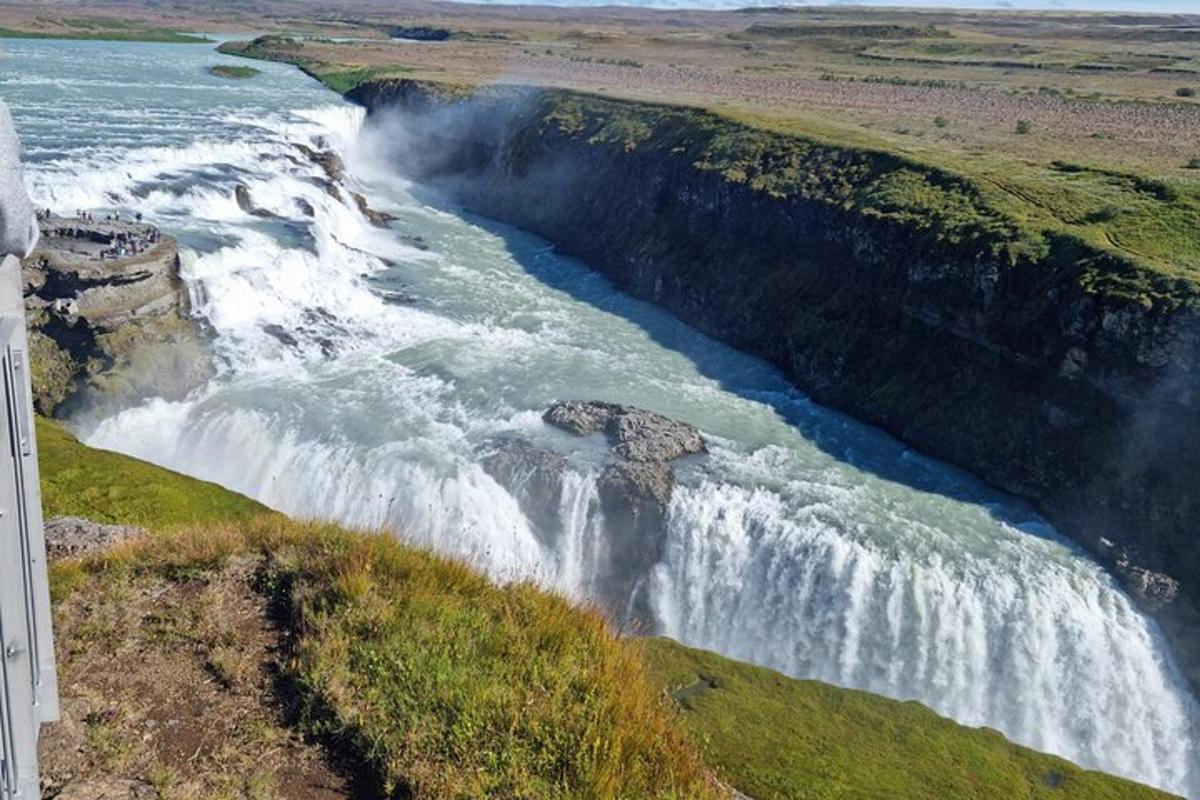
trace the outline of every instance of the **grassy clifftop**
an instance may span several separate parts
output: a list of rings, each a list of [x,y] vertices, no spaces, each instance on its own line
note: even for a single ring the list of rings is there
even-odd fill
[[[249,587],[275,610],[280,644],[260,651],[294,727],[336,747],[380,791],[411,791],[415,797],[696,798],[724,796],[729,785],[760,799],[848,797],[1152,798],[1164,794],[1018,747],[992,731],[964,728],[918,706],[781,675],[665,641],[618,638],[601,616],[527,584],[498,586],[461,564],[407,547],[391,537],[348,532],[331,525],[293,522],[229,491],[120,455],[86,448],[52,422],[38,425],[47,512],[146,525],[155,535],[84,561],[59,562],[53,569],[60,654],[67,690],[101,669],[89,660],[98,650],[113,650],[106,658],[161,666],[164,650],[218,681],[205,705],[247,697],[257,634],[229,621],[239,587]],[[278,757],[278,740],[258,759],[237,749],[262,747],[263,736],[286,736],[269,720],[230,728],[223,750],[154,750],[155,734],[143,732],[146,702],[119,704],[91,698],[108,710],[84,718],[83,771],[140,776],[166,796],[286,796],[292,761]]]

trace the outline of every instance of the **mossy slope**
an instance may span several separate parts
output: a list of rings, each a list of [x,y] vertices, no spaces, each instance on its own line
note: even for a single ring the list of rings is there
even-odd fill
[[[1015,745],[994,730],[963,727],[914,702],[901,702],[817,682],[791,679],[775,671],[727,659],[714,653],[688,648],[666,638],[644,641],[645,660],[652,678],[675,698],[682,710],[682,723],[723,779],[758,800],[790,800],[799,798],[965,798],[1128,800],[1165,797],[1161,792],[1078,767],[1062,759]]]
[[[184,525],[247,520],[270,512],[264,505],[214,484],[202,481],[120,454],[83,445],[67,430],[57,423],[38,417],[36,426],[44,515],[48,518],[59,516],[82,516],[101,523],[139,525],[157,531],[167,531]]]

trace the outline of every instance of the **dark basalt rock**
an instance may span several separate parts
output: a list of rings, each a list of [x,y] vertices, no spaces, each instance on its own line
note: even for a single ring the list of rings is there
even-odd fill
[[[209,378],[213,369],[205,332],[192,316],[190,295],[180,276],[179,252],[175,241],[147,223],[48,216],[41,219],[42,238],[35,252],[21,263],[31,358],[39,368],[33,374],[34,404],[38,412],[49,416],[91,413],[133,405],[150,395],[178,400]]]
[[[344,163],[338,154],[330,150],[318,151],[300,143],[294,143],[295,147],[311,161],[321,167],[331,181],[341,183],[345,173],[345,167]]]
[[[578,436],[587,436],[603,432],[619,459],[606,465],[599,476],[597,488],[606,526],[608,553],[607,572],[598,578],[599,588],[610,606],[630,615],[633,619],[648,622],[652,617],[642,585],[649,569],[661,559],[666,537],[666,517],[674,486],[674,472],[669,462],[684,456],[706,452],[704,441],[697,428],[656,413],[629,406],[593,401],[565,401],[554,404],[542,416],[547,423]]]
[[[294,348],[298,347],[298,340],[282,326],[277,324],[271,323],[262,326],[262,330],[288,347]]]
[[[388,213],[380,211],[370,208],[365,197],[361,193],[353,192],[352,197],[359,210],[368,221],[372,224],[379,227],[386,227],[387,223],[396,220],[395,216]]]
[[[276,214],[258,207],[253,201],[249,188],[244,184],[239,183],[235,188],[234,194],[237,203],[240,208],[247,213],[257,217],[268,219],[278,218]]]
[[[1125,564],[1116,566],[1116,570],[1126,588],[1147,611],[1154,612],[1160,611],[1173,603],[1180,594],[1180,582],[1163,573],[1155,572],[1138,566]]]
[[[612,559],[621,574],[640,575],[649,566],[660,561],[665,533],[666,513],[674,487],[673,469],[665,462],[643,462],[619,461],[606,466],[600,476],[598,483],[599,496],[609,532]]]
[[[650,462],[668,462],[687,455],[706,452],[704,440],[694,426],[673,420],[662,415],[629,406],[592,401],[566,401],[553,404],[542,417],[549,424],[580,436],[585,436],[604,431],[618,454],[631,461]]]

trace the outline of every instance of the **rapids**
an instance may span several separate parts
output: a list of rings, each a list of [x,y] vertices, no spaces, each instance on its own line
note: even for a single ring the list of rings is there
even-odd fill
[[[287,512],[391,530],[408,540],[467,558],[501,580],[527,576],[585,597],[606,539],[594,484],[604,447],[547,429],[539,412],[558,398],[604,399],[642,406],[699,425],[711,442],[711,455],[680,462],[662,561],[647,566],[650,603],[660,633],[787,672],[922,702],[966,724],[993,726],[1022,743],[1184,794],[1200,795],[1197,707],[1173,664],[1163,637],[1106,573],[1020,503],[945,465],[918,456],[880,432],[809,402],[768,365],[711,341],[663,312],[631,298],[533,236],[465,214],[403,179],[377,153],[361,112],[287,66],[265,63],[253,80],[232,82],[206,74],[210,64],[233,61],[204,46],[12,40],[0,62],[0,95],[10,104],[26,147],[29,187],[36,204],[69,214],[78,209],[140,211],[184,245],[184,273],[199,315],[212,326],[219,375],[185,402],[154,400],[111,417],[71,420],[87,443],[122,451],[228,486]],[[514,498],[479,467],[479,451],[497,437],[515,435],[568,455],[572,463],[554,537],[540,536]],[[386,230],[370,226],[347,196],[336,200],[318,185],[323,173],[293,145],[334,148],[347,159],[349,184],[398,218]],[[279,219],[250,217],[233,200],[238,182]]]

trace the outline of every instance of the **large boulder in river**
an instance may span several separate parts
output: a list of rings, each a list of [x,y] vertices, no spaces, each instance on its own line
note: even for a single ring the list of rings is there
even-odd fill
[[[661,560],[666,539],[667,513],[674,487],[674,473],[670,462],[682,456],[705,452],[705,442],[695,427],[640,408],[600,402],[567,401],[554,404],[542,416],[548,424],[581,437],[603,432],[616,457],[604,464],[596,480],[599,514],[588,521],[603,520],[603,540],[595,550],[598,554],[588,577],[595,599],[627,621],[647,623],[653,618],[645,591],[649,570]],[[558,547],[564,531],[564,491],[571,462],[564,456],[515,437],[488,442],[480,463],[485,471],[509,491],[517,501],[541,541],[552,550]]]
[[[666,513],[674,487],[673,469],[665,462],[640,462],[621,460],[607,465],[600,475],[597,487],[609,537],[610,559],[613,573],[621,583],[621,577],[639,577],[647,568],[660,560],[665,540]]]
[[[687,455],[706,452],[704,440],[695,427],[652,412],[630,406],[594,401],[572,401],[557,402],[544,413],[543,419],[549,424],[580,436],[585,436],[602,431],[606,434],[617,453],[627,460],[640,462],[668,462]]]

